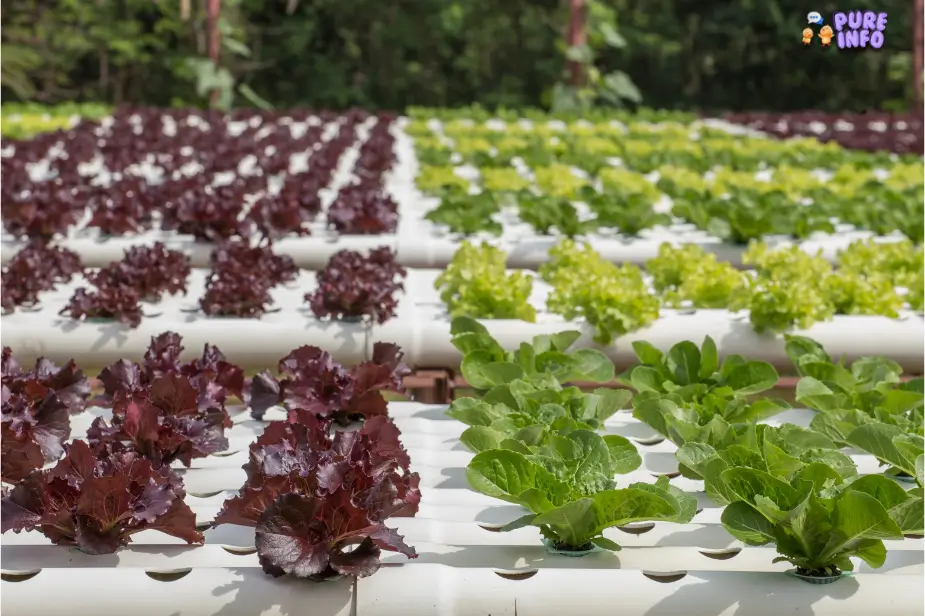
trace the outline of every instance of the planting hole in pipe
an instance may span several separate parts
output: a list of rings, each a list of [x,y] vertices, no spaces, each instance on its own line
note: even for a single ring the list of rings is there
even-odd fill
[[[197,521],[195,526],[198,531],[203,532],[212,528],[213,528],[213,521]]]
[[[655,435],[655,436],[643,438],[634,438],[633,440],[638,444],[645,446],[653,446],[658,444],[664,441],[666,439],[660,435]]]
[[[217,495],[223,493],[222,489],[210,492],[197,492],[187,491],[188,495],[198,498],[210,498]]]
[[[244,556],[253,554],[257,552],[256,547],[250,546],[242,546],[222,545],[221,547],[227,552],[234,555]]]
[[[0,580],[7,582],[22,582],[31,579],[40,573],[43,569],[35,569],[31,570],[0,570]]]
[[[652,476],[656,478],[665,477],[671,479],[679,477],[681,475],[680,471],[672,471],[674,472],[660,473],[651,473]]]
[[[905,534],[904,537],[908,539],[921,539],[925,538],[925,536],[918,534]]]
[[[229,450],[227,451],[217,452],[210,455],[217,457],[229,457],[234,455],[238,453],[240,450]]]
[[[733,548],[713,549],[705,549],[699,550],[702,555],[715,560],[728,560],[738,555],[742,551],[742,547],[731,547]]]
[[[679,581],[687,575],[687,571],[680,571],[658,572],[643,570],[642,572],[644,576],[654,581],[667,584]]]
[[[525,580],[533,577],[538,573],[538,569],[533,568],[531,569],[516,570],[506,569],[494,569],[495,574],[505,579],[517,581]]]
[[[478,523],[479,527],[489,532],[496,533],[500,532],[503,525],[499,524],[483,523]]]
[[[655,522],[637,522],[617,527],[622,532],[635,535],[640,535],[651,531],[655,526]]]
[[[177,568],[179,569],[157,570],[146,569],[144,574],[153,579],[162,582],[169,582],[176,581],[183,578],[191,572],[192,568]]]

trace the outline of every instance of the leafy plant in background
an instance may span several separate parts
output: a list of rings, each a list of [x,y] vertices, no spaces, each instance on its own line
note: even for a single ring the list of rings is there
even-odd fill
[[[434,285],[452,317],[467,316],[486,319],[516,319],[532,322],[536,321],[536,310],[529,302],[533,286],[533,276],[520,272],[507,273],[505,264],[506,256],[501,250],[487,244],[477,245],[464,241],[457,250],[447,267],[436,279]]]
[[[605,260],[587,244],[579,245],[565,238],[549,251],[550,260],[540,268],[540,276],[554,288],[547,300],[548,309],[569,319],[582,317],[596,330],[595,341],[608,345],[616,337],[641,328],[656,320],[659,314],[659,301],[650,291],[640,269],[631,265],[618,266]]]
[[[746,282],[744,274],[729,263],[717,259],[716,255],[706,252],[702,247],[695,244],[687,244],[677,247],[664,243],[659,247],[658,256],[645,262],[645,269],[653,277],[653,286],[662,296],[663,303],[676,308],[689,305],[695,308],[726,308],[732,299],[739,297],[744,291]]]
[[[587,40],[582,44],[566,47],[564,53],[566,60],[573,65],[573,73],[567,82],[557,83],[552,89],[550,105],[554,111],[576,111],[588,108],[600,103],[615,107],[624,107],[627,102],[637,104],[642,101],[642,95],[627,73],[617,69],[606,73],[596,66],[601,50],[623,50],[627,44],[625,39],[618,31],[615,9],[597,0],[586,0],[587,15],[579,17],[584,22],[581,27],[587,27]]]

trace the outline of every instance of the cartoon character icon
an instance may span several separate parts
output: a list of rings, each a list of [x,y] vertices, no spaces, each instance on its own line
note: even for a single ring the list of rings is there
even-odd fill
[[[834,34],[834,30],[828,25],[826,25],[821,28],[819,32],[819,36],[821,43],[822,47],[827,47],[831,45]]]
[[[814,34],[813,30],[810,28],[805,28],[802,33],[802,41],[804,46],[807,46],[811,44],[811,41]]]

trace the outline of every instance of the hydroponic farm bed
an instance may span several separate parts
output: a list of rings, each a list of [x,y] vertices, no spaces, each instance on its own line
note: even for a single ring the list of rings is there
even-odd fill
[[[721,616],[921,614],[925,608],[923,381],[922,159],[849,151],[807,140],[778,141],[728,123],[621,114],[573,122],[425,110],[404,118],[360,112],[218,113],[129,109],[63,132],[3,144],[3,307],[0,607],[15,614],[226,616],[317,614],[321,616],[443,616],[597,614]],[[472,394],[444,406],[398,401],[411,367],[454,369]],[[782,373],[797,375],[792,402],[772,397]],[[49,588],[68,601],[48,601]]]
[[[773,245],[797,244],[834,262],[838,250],[857,238],[922,239],[922,158],[850,151],[810,139],[778,141],[716,121],[638,121],[629,116],[595,122],[517,121],[375,117],[358,111],[342,115],[309,112],[212,114],[144,110],[123,110],[100,122],[84,121],[72,130],[4,143],[5,210],[2,258],[6,264],[27,238],[48,237],[77,252],[88,266],[102,266],[119,259],[126,248],[161,241],[191,257],[194,266],[205,266],[217,240],[240,236],[273,238],[275,252],[291,256],[300,267],[319,268],[336,250],[391,246],[401,264],[412,267],[444,267],[466,235],[488,240],[507,251],[510,267],[537,268],[548,259],[548,250],[563,235],[585,238],[609,261],[640,263],[655,256],[661,243],[695,243],[737,265],[748,240],[764,238]]]
[[[85,121],[66,132],[43,134],[29,140],[6,143],[3,151],[4,209],[3,263],[7,263],[28,238],[56,238],[64,246],[77,252],[88,266],[103,266],[120,259],[125,249],[161,242],[188,255],[194,266],[205,267],[216,242],[232,237],[257,237],[275,240],[277,252],[291,256],[302,267],[318,267],[341,247],[365,248],[396,243],[398,200],[411,178],[395,155],[408,148],[395,147],[394,116],[372,116],[359,110],[342,115],[325,112],[211,114],[128,108],[98,122]]]

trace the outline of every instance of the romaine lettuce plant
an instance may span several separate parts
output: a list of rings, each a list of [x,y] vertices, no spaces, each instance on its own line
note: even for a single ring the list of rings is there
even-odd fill
[[[604,421],[627,404],[631,396],[630,391],[600,388],[590,392],[583,392],[576,387],[559,388],[535,386],[520,379],[507,384],[493,387],[481,399],[459,398],[447,409],[447,415],[469,426],[460,437],[461,442],[476,453],[499,446],[504,440],[511,439],[529,446],[543,445],[554,435],[577,429],[596,430],[603,428]]]
[[[904,533],[922,532],[922,495],[908,493],[890,479],[876,474],[846,482],[835,470],[823,464],[811,463],[799,470],[787,481],[753,468],[733,467],[720,473],[720,480],[734,501],[722,512],[722,525],[735,537],[748,545],[758,546],[775,544],[779,555],[774,562],[785,561],[794,564],[798,574],[815,577],[832,576],[855,569],[850,557],[857,557],[873,568],[881,567],[887,558],[883,540],[902,539]]]
[[[34,472],[19,483],[1,500],[2,532],[39,530],[56,545],[74,546],[89,554],[111,554],[131,542],[131,536],[141,531],[156,530],[191,543],[203,543],[203,536],[196,528],[195,515],[184,502],[185,491],[178,475],[167,467],[155,468],[137,453],[126,451],[98,459],[84,441],[76,441],[65,446],[66,454],[53,468]]]
[[[682,474],[688,478],[704,480],[706,493],[719,504],[724,505],[736,501],[737,497],[722,480],[722,473],[726,470],[735,467],[749,468],[761,471],[788,482],[808,464],[824,464],[833,470],[843,479],[847,480],[857,476],[857,469],[850,457],[836,450],[837,445],[824,435],[790,424],[785,424],[779,427],[752,424],[740,428],[737,433],[727,432],[727,438],[714,438],[712,443],[700,442],[687,442],[675,453]]]
[[[501,211],[501,205],[496,198],[496,193],[485,192],[474,195],[453,190],[440,193],[441,203],[425,215],[424,219],[439,225],[446,226],[450,232],[468,236],[480,233],[488,233],[496,236],[502,233],[502,225],[492,217]]]
[[[925,404],[922,378],[901,382],[902,368],[897,363],[883,357],[863,357],[846,366],[843,361],[834,362],[821,345],[807,337],[787,335],[785,339],[785,350],[801,378],[797,385],[796,396],[797,401],[810,408],[823,412],[860,410],[881,421],[888,423],[901,423],[905,417],[921,426],[922,409]]]
[[[537,526],[545,539],[556,549],[573,551],[588,550],[595,546],[618,551],[621,546],[602,535],[605,529],[638,521],[651,520],[687,523],[696,512],[696,499],[669,485],[667,478],[661,478],[656,484],[634,483],[623,489],[615,489],[614,474],[629,472],[639,464],[639,455],[628,455],[625,439],[600,436],[588,430],[575,430],[564,436],[552,436],[546,445],[535,450],[492,449],[477,454],[467,467],[467,479],[474,490],[522,506],[530,512],[500,529],[506,531],[528,526]]]
[[[558,388],[560,383],[580,381],[604,383],[614,379],[614,364],[601,351],[594,349],[580,349],[568,351],[581,335],[578,331],[565,331],[550,335],[535,336],[530,344],[523,342],[516,351],[506,351],[490,334],[485,326],[470,317],[456,317],[451,323],[451,343],[462,353],[461,371],[468,384],[479,391],[520,380],[535,384]]]
[[[365,577],[378,570],[381,550],[400,552],[413,559],[417,553],[393,530],[384,525],[386,518],[415,515],[420,499],[419,476],[409,470],[410,459],[399,441],[400,431],[387,417],[373,417],[358,431],[338,431],[331,437],[329,420],[319,420],[313,412],[298,409],[290,411],[288,421],[271,422],[250,449],[249,461],[244,466],[248,478],[239,493],[226,501],[214,524],[234,524],[255,527],[257,552],[264,571],[276,577],[286,574],[318,580],[338,575]]]
[[[568,199],[534,194],[527,190],[517,193],[518,215],[521,220],[530,225],[539,235],[551,235],[554,229],[561,235],[570,238],[584,234],[594,229],[597,224],[593,221],[581,221],[575,207]]]
[[[285,406],[289,408],[302,408],[322,418],[332,417],[340,423],[345,424],[359,417],[367,418],[387,414],[387,403],[381,391],[403,392],[402,378],[410,372],[402,361],[403,354],[398,346],[390,343],[376,342],[373,348],[372,359],[348,369],[335,362],[331,355],[317,347],[303,345],[279,361],[280,378],[274,377],[268,370],[259,373],[252,378],[248,400],[253,418],[260,420],[268,409],[274,406]]]
[[[728,389],[728,395],[740,398],[760,393],[775,387],[780,377],[773,366],[767,362],[751,360],[738,355],[727,356],[720,365],[716,343],[707,335],[699,349],[692,341],[683,341],[676,344],[666,354],[646,341],[636,341],[631,344],[641,364],[629,369],[618,377],[619,381],[640,393],[649,392],[657,394],[674,393],[685,399],[696,399],[714,389]]]

